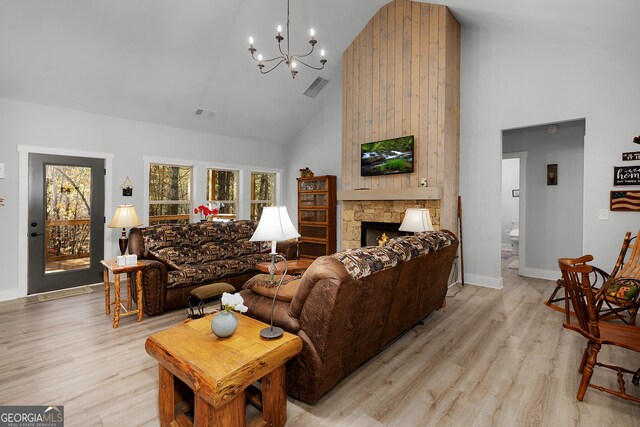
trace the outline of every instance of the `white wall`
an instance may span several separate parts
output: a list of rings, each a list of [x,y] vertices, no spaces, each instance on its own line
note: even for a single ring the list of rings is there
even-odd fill
[[[524,236],[524,249],[525,259],[520,258],[520,274],[533,277],[552,279],[558,278],[557,259],[561,257],[578,257],[582,255],[583,239],[582,232],[583,228],[584,124],[583,120],[559,124],[559,130],[554,134],[549,134],[546,126],[537,126],[505,131],[503,135],[503,153],[527,152],[526,163],[525,221],[521,230]],[[557,185],[547,186],[547,164],[558,164],[558,176]]]
[[[512,228],[512,220],[519,220],[519,198],[512,195],[512,190],[519,189],[520,159],[502,159],[502,198],[501,227],[501,241],[503,249],[511,249],[511,243],[509,234]]]
[[[0,283],[0,300],[15,297],[18,281],[18,241],[27,237],[19,236],[17,232],[19,222],[28,220],[18,216],[18,145],[113,153],[112,206],[106,206],[106,216],[110,218],[116,204],[133,203],[139,209],[143,207],[144,189],[144,168],[143,155],[170,159],[208,161],[215,163],[286,169],[285,147],[258,142],[120,119],[59,108],[0,99],[0,162],[5,163],[6,178],[0,180],[0,197],[5,197],[5,206],[0,208],[0,234],[3,248],[0,263],[3,279]],[[122,197],[120,185],[128,175],[134,185],[133,197]],[[118,230],[112,232],[112,248],[117,248]]]
[[[523,28],[503,32],[492,27],[478,28],[463,26],[461,61],[461,192],[464,207],[465,269],[469,283],[500,287],[500,210],[501,130],[584,117],[587,125],[584,150],[583,253],[593,253],[597,265],[607,270],[612,268],[626,230],[638,231],[638,213],[611,212],[609,221],[598,221],[598,210],[609,206],[609,192],[612,188],[613,166],[621,164],[621,152],[637,150],[637,145],[630,143],[640,130],[640,85],[637,78],[640,65],[640,46],[634,51],[621,51],[614,45],[603,43],[595,36],[588,40],[576,39],[565,44],[555,43],[555,29],[549,25],[548,31],[534,33]]]
[[[288,171],[285,175],[286,189],[288,196],[287,208],[293,222],[297,227],[297,183],[296,179],[299,175],[299,169],[308,167],[317,175],[337,175],[337,188],[341,189],[342,145],[342,89],[341,74],[340,69],[333,77],[329,77],[329,83],[315,100],[323,105],[311,121],[294,137],[288,146],[288,154],[287,159]],[[338,201],[337,234],[338,250],[340,250],[341,242],[341,205]]]

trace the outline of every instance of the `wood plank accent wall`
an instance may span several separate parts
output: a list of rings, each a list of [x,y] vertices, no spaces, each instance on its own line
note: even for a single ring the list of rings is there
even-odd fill
[[[443,228],[456,231],[456,211],[459,181],[459,94],[460,24],[445,6],[401,0],[396,0],[381,8],[343,54],[343,142],[342,191],[361,188],[380,189],[420,187],[420,177],[426,177],[428,187],[442,187],[441,222]],[[360,177],[360,144],[399,136],[415,135],[414,173],[390,176]]]

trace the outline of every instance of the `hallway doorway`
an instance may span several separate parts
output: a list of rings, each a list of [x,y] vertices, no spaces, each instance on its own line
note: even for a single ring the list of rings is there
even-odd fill
[[[502,158],[520,158],[518,203],[519,209],[519,223],[518,272],[522,276],[551,280],[556,280],[560,274],[557,265],[557,259],[561,257],[577,257],[583,254],[583,208],[585,119],[579,119],[505,130],[502,133]],[[505,234],[507,226],[503,223],[500,233]],[[506,245],[506,236],[501,235],[501,243]]]

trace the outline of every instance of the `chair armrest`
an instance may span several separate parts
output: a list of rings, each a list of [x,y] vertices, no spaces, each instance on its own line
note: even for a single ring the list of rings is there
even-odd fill
[[[154,315],[161,314],[165,312],[168,275],[167,267],[162,263],[158,261],[145,259],[140,259],[139,262],[145,265],[142,271],[143,311],[148,315]]]

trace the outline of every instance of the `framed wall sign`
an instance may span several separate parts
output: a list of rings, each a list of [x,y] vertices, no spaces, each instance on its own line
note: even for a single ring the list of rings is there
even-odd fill
[[[629,161],[640,160],[640,151],[636,152],[632,152],[622,153],[622,161]]]
[[[614,186],[619,186],[640,185],[640,166],[625,166],[621,167],[614,167]]]
[[[640,211],[640,191],[610,191],[610,211]]]

